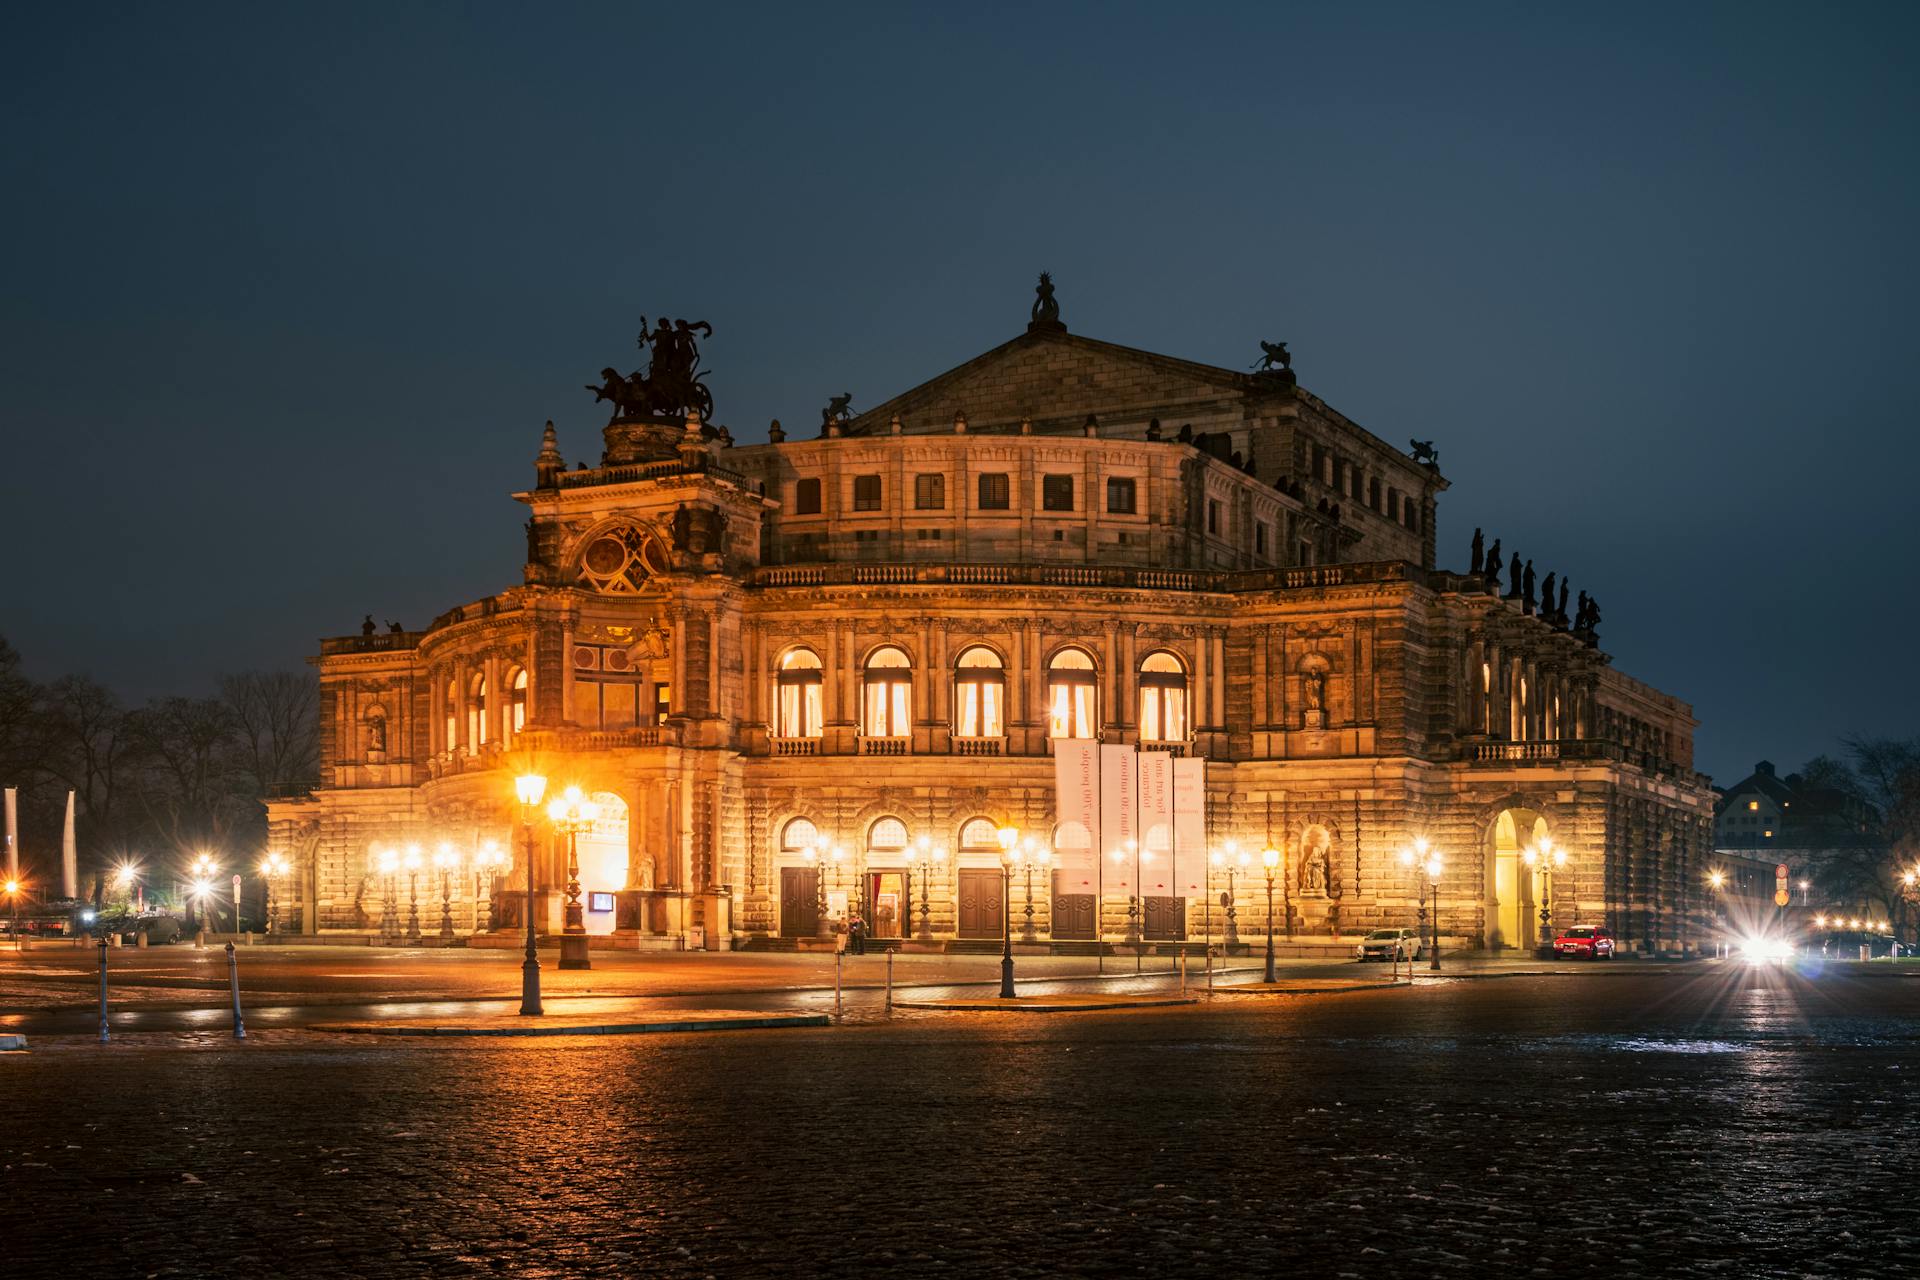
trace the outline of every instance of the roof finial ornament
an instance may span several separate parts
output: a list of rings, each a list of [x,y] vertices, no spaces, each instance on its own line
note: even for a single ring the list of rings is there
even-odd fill
[[[1042,331],[1065,332],[1066,328],[1060,317],[1060,311],[1050,273],[1043,270],[1039,276],[1035,299],[1030,314],[1029,332]]]
[[[1291,366],[1291,356],[1284,341],[1276,343],[1260,340],[1263,356],[1252,366],[1258,378],[1280,384],[1291,386],[1297,382]]]
[[[564,459],[557,447],[557,434],[553,423],[550,419],[545,422],[541,448],[536,459],[536,488],[544,489],[557,487],[557,476],[565,470]]]

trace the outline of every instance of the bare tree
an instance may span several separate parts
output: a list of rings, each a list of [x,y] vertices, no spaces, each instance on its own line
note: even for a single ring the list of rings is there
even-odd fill
[[[41,728],[46,746],[40,769],[61,789],[76,792],[81,848],[96,865],[110,847],[125,841],[132,816],[122,801],[142,748],[127,712],[113,691],[85,676],[65,676],[42,689],[38,700]]]
[[[225,677],[220,682],[221,697],[232,714],[237,735],[244,752],[257,797],[265,798],[309,787],[317,781],[318,747],[318,686],[311,673],[284,671],[269,672],[251,671]]]
[[[244,828],[257,817],[258,806],[245,792],[246,762],[233,713],[222,700],[173,697],[157,700],[129,717],[129,727],[145,752],[139,794],[156,835],[181,856],[198,848],[224,848],[246,834]]]

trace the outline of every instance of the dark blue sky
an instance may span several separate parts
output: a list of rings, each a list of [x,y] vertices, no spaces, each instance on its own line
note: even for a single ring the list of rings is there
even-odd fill
[[[592,447],[604,415],[579,388],[604,364],[630,362],[640,313],[708,318],[719,419],[754,440],[774,415],[804,425],[840,389],[871,405],[1020,331],[1037,269],[1052,269],[1074,331],[1234,368],[1284,337],[1304,384],[1387,439],[1434,438],[1454,487],[1441,506],[1443,561],[1461,566],[1475,524],[1602,598],[1607,646],[1623,669],[1696,704],[1701,765],[1730,782],[1762,755],[1791,768],[1845,734],[1916,732],[1913,456],[1918,374],[1915,6],[1553,6],[765,6],[328,6],[34,6],[12,14],[0,59],[6,286],[0,294],[0,526],[8,556],[0,625],[39,676],[86,670],[136,696],[207,689],[221,670],[291,663],[370,611],[410,623],[518,580],[522,487],[547,416],[571,458]]]

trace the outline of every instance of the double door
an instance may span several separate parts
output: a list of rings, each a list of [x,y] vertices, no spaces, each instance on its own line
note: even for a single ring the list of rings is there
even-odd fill
[[[780,934],[786,937],[811,937],[818,933],[820,923],[819,906],[819,869],[815,867],[783,867],[780,873]]]
[[[958,871],[957,935],[961,938],[998,938],[1002,936],[1005,920],[1004,879],[1001,871],[963,868]]]
[[[1150,896],[1142,899],[1144,915],[1144,938],[1149,941],[1173,941],[1185,938],[1185,899],[1180,897]]]

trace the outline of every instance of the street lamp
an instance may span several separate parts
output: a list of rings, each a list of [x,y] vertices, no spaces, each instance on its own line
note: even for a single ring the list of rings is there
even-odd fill
[[[18,879],[7,879],[1,887],[9,898],[11,917],[11,929],[16,950],[21,949],[18,910],[22,884]]]
[[[190,896],[189,925],[205,928],[206,922],[203,916],[195,916],[193,902],[199,901],[199,909],[203,914],[207,909],[204,902],[210,891],[210,881],[219,869],[209,854],[200,850],[189,865],[189,872],[195,883]]]
[[[1010,894],[1011,871],[1017,856],[1016,847],[1020,834],[1018,827],[1006,826],[998,829],[996,834],[1002,851],[1003,891],[1001,902],[1003,921],[1003,955],[1001,965],[1001,983],[1000,998],[1013,999],[1016,995],[1014,984],[1014,963],[1011,946],[1010,912],[1007,905]]]
[[[406,940],[409,945],[419,945],[423,940],[419,925],[417,880],[423,861],[419,845],[415,843],[410,843],[406,846],[401,864],[407,873],[409,881],[409,908]]]
[[[1414,838],[1409,846],[1400,852],[1399,861],[1411,874],[1416,868],[1423,869],[1430,852],[1429,842],[1423,835]],[[1416,882],[1417,907],[1416,914],[1416,937],[1424,941],[1427,935],[1427,916],[1426,887],[1423,880]]]
[[[946,854],[945,846],[934,846],[929,836],[922,834],[916,842],[918,856],[915,864],[919,872],[921,884],[921,937],[923,942],[931,942],[930,911],[930,884],[936,869],[944,869]]]
[[[1050,865],[1051,851],[1043,847],[1038,847],[1032,837],[1027,837],[1020,844],[1020,862],[1025,871],[1023,940],[1031,944],[1037,940],[1033,899],[1033,876],[1036,868],[1044,870]]]
[[[1266,894],[1266,944],[1264,981],[1270,985],[1276,981],[1274,940],[1273,897],[1275,878],[1281,859],[1280,850],[1270,846],[1261,852],[1261,861],[1265,872]]]
[[[534,814],[545,792],[546,780],[542,775],[529,773],[515,778],[515,791],[521,810],[526,849],[525,954],[522,968],[523,974],[522,1002],[519,1012],[522,1016],[543,1015],[535,924],[535,853],[533,831]]]
[[[451,876],[461,865],[461,857],[449,841],[441,841],[433,854],[433,866],[440,872],[443,906],[440,939],[443,945],[451,945],[456,937],[452,922],[450,902]]]
[[[384,891],[380,930],[382,945],[397,945],[401,938],[397,900],[397,873],[399,865],[399,854],[389,847],[371,849],[372,865],[382,878]]]
[[[548,804],[548,815],[556,830],[566,835],[567,863],[566,897],[559,968],[563,970],[583,970],[591,968],[583,912],[577,855],[577,834],[592,827],[598,817],[599,806],[585,796],[579,786],[570,786]]]
[[[277,931],[279,898],[275,891],[275,879],[286,874],[291,865],[290,860],[277,851],[265,855],[260,867],[267,891],[267,912],[266,931],[270,936]],[[123,873],[130,873],[130,869],[123,868]]]
[[[473,903],[474,931],[479,932],[479,899],[483,885],[487,903],[486,932],[491,933],[498,929],[497,906],[502,872],[509,862],[509,856],[493,838],[482,841],[472,860],[475,876],[475,894]]]
[[[1530,845],[1522,854],[1523,863],[1541,876],[1540,931],[1540,950],[1543,958],[1550,958],[1553,953],[1553,938],[1551,920],[1551,901],[1552,879],[1555,870],[1565,866],[1567,859],[1566,851],[1554,843],[1550,836],[1543,835],[1536,844]]]
[[[1429,850],[1424,866],[1432,895],[1432,946],[1430,956],[1430,969],[1438,972],[1441,968],[1441,948],[1439,936],[1440,913],[1438,893],[1444,865],[1438,850]]]

